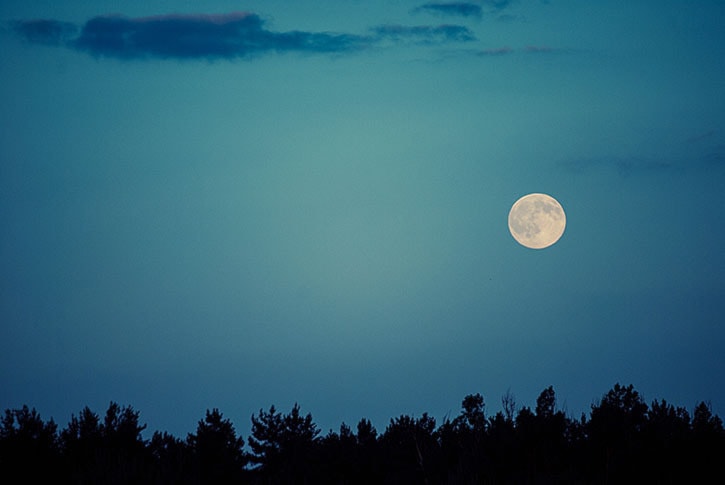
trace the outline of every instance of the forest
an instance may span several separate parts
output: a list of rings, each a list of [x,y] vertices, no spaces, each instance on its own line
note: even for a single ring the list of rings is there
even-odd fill
[[[722,420],[702,401],[691,411],[659,399],[647,404],[634,386],[616,384],[578,418],[572,418],[559,409],[553,386],[542,390],[533,408],[518,405],[510,392],[501,398],[502,410],[488,417],[482,394],[465,395],[458,416],[445,418],[439,423],[429,415],[394,417],[381,432],[363,417],[353,429],[345,423],[323,435],[310,414],[304,414],[296,403],[287,414],[272,406],[251,416],[250,436],[244,439],[218,409],[207,410],[194,432],[183,438],[157,431],[144,440],[145,425],[141,423],[139,410],[112,402],[102,416],[85,407],[61,430],[53,420],[44,421],[34,408],[6,409],[0,425],[0,466],[3,483],[144,484],[492,484],[725,483],[725,433]]]

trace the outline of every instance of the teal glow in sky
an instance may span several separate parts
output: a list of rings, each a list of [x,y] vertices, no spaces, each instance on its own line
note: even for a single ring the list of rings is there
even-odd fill
[[[366,417],[382,430],[390,417],[427,412],[438,419],[456,412],[464,395],[481,392],[491,414],[509,389],[524,406],[551,384],[570,415],[577,416],[616,382],[632,383],[648,402],[659,397],[690,409],[699,401],[711,401],[714,413],[725,414],[725,273],[723,188],[725,184],[725,5],[721,2],[628,1],[591,4],[569,1],[376,2],[168,1],[151,2],[4,1],[0,11],[0,408],[30,406],[64,426],[84,405],[101,412],[110,401],[133,405],[150,428],[185,436],[210,407],[220,408],[246,438],[250,415],[272,404],[286,410],[296,401],[325,430]],[[530,191],[552,194],[566,210],[567,230],[556,244],[540,252],[522,247],[508,234],[507,219],[511,204]]]

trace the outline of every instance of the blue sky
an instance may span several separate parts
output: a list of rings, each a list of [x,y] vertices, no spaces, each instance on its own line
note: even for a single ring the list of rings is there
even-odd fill
[[[29,405],[63,425],[86,404],[101,413],[111,400],[136,407],[149,428],[186,436],[208,408],[218,407],[246,437],[250,415],[272,404],[287,410],[297,401],[325,431],[367,417],[379,430],[399,414],[455,415],[465,394],[481,392],[492,414],[507,390],[528,407],[546,386],[555,386],[560,406],[576,417],[616,383],[633,384],[648,401],[662,398],[690,409],[702,399],[725,414],[724,300],[725,68],[724,4],[717,2],[601,2],[529,1],[439,2],[411,1],[259,2],[173,0],[154,2],[4,2],[0,7],[0,275],[0,407]],[[556,196],[567,213],[567,230],[556,245],[537,251],[518,246],[507,230],[510,205],[529,191]]]

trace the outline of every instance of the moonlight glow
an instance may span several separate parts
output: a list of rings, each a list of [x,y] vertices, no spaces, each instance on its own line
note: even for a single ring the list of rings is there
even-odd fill
[[[557,242],[563,233],[566,225],[566,218],[562,207],[557,200],[547,194],[533,193],[522,197],[514,203],[510,211],[508,219],[509,230],[518,243],[526,247],[536,249],[542,249],[550,246]]]

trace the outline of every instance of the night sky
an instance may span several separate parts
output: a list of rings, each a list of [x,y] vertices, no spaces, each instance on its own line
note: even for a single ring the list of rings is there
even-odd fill
[[[149,428],[185,437],[210,408],[219,408],[246,438],[250,415],[273,404],[286,413],[296,401],[324,431],[368,417],[380,431],[399,414],[457,415],[464,395],[481,392],[489,416],[501,408],[501,396],[510,391],[519,405],[533,406],[541,390],[552,384],[560,407],[576,419],[616,383],[633,384],[648,403],[659,398],[690,410],[703,399],[725,415],[725,62],[725,2],[492,0],[449,3],[417,1],[96,1],[4,0],[0,8],[0,409],[30,406],[63,426],[86,405],[102,414],[110,401],[132,405]],[[566,210],[567,230],[556,244],[540,251],[521,247],[508,233],[507,216],[513,202],[531,191],[553,195]]]

